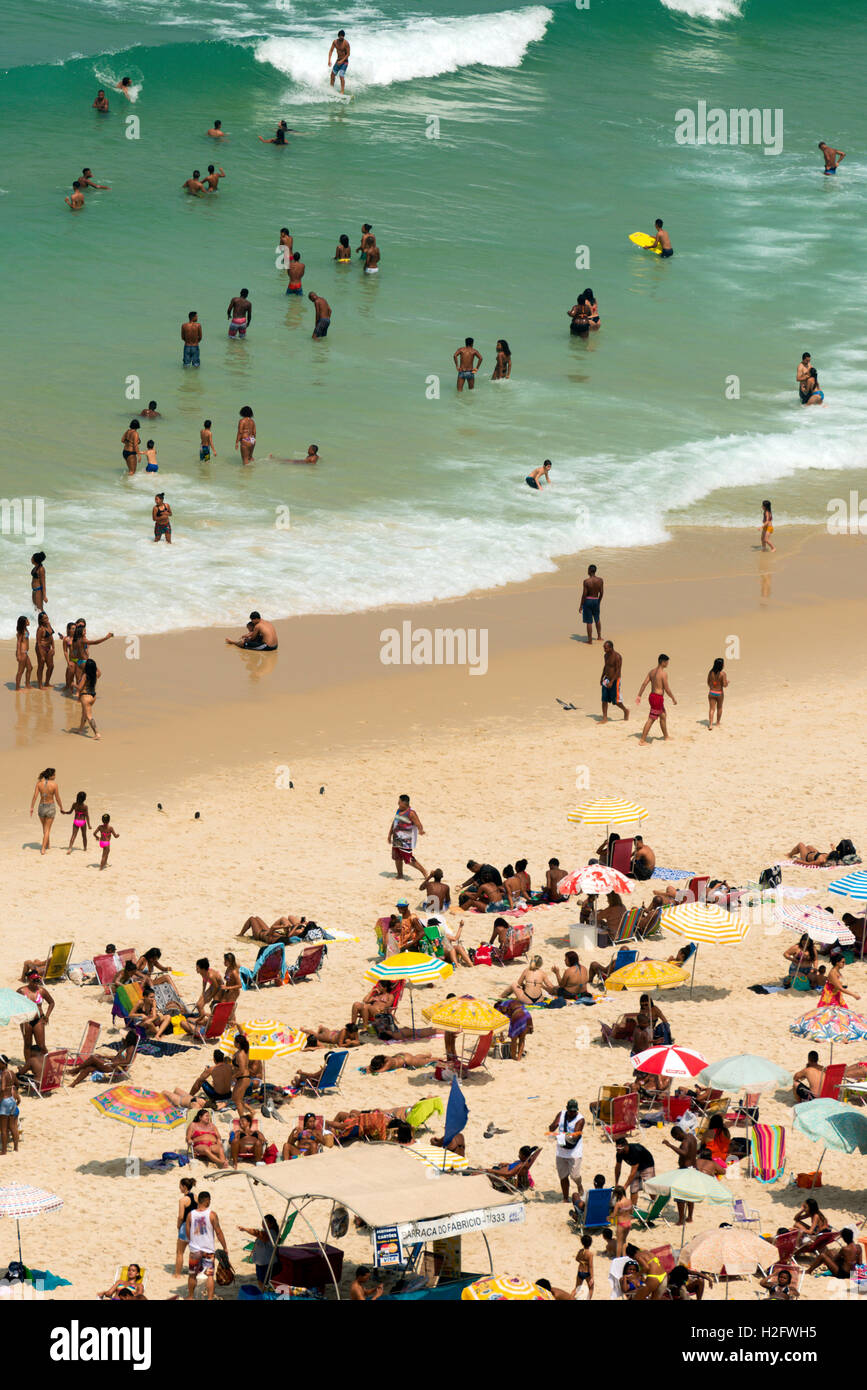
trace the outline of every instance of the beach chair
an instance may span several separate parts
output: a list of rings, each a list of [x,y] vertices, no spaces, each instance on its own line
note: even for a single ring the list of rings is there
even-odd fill
[[[633,1208],[633,1224],[640,1229],[646,1229],[652,1227],[656,1221],[661,1219],[667,1223],[667,1219],[663,1214],[669,1204],[670,1198],[668,1193],[662,1193],[657,1196],[649,1208],[642,1210],[637,1207]]]
[[[778,1260],[766,1271],[766,1277],[772,1278],[783,1270],[787,1270],[791,1276],[791,1288],[800,1293],[806,1271],[790,1260]],[[754,1292],[756,1297],[767,1300],[769,1295],[767,1290],[758,1289]]]
[[[102,954],[93,956],[93,963],[97,978],[107,998],[111,996],[111,986],[116,976],[121,970],[124,963],[135,958],[136,954],[135,948],[127,948],[120,952],[112,954]]]
[[[662,912],[662,907],[655,909],[648,918],[644,926],[639,928],[636,933],[637,939],[642,940],[663,940],[663,933],[660,925]],[[691,943],[692,949],[689,954],[691,955],[695,949],[695,943]]]
[[[196,1036],[203,1042],[217,1042],[228,1026],[235,1007],[235,1001],[227,1000],[216,1004],[212,1012],[209,1022],[205,1031],[199,1030]]]
[[[111,1016],[113,1021],[119,1019],[128,1022],[130,1013],[135,1006],[143,997],[142,986],[134,982],[118,986],[115,990],[112,1005]]]
[[[694,1100],[693,1105],[696,1111],[707,1118],[717,1113],[726,1113],[728,1109],[728,1099],[724,1097],[721,1090],[711,1090],[708,1099],[703,1103]]]
[[[631,866],[634,838],[620,838],[609,848],[608,861],[610,867],[626,876],[631,876]]]
[[[733,1217],[735,1225],[748,1224],[759,1222],[760,1218],[759,1214],[755,1209],[747,1209],[742,1198],[735,1198],[733,1202]]]
[[[129,1078],[134,1061],[136,1060],[140,1038],[136,1042],[135,1048],[129,1062],[125,1068],[116,1070],[112,1073],[111,1079],[112,1085],[117,1081]]]
[[[612,1187],[586,1189],[583,1210],[579,1209],[573,1198],[573,1206],[569,1216],[576,1229],[588,1233],[606,1228],[610,1223],[610,1213],[612,1194]]]
[[[638,957],[638,952],[633,950],[629,950],[625,948],[620,948],[612,964],[612,973],[628,965],[635,963]]]
[[[690,1097],[682,1097],[666,1095],[661,1098],[661,1106],[664,1120],[676,1125],[692,1106],[692,1101]]]
[[[129,1271],[128,1266],[118,1266],[115,1271],[114,1283],[121,1282],[127,1282],[129,1275]],[[141,1282],[141,1286],[143,1290],[147,1287],[147,1271],[146,1267],[140,1266]]]
[[[436,1064],[434,1073],[437,1080],[442,1080],[444,1072],[447,1068],[459,1078],[463,1078],[471,1072],[480,1068],[487,1070],[486,1059],[492,1043],[493,1033],[487,1033],[479,1037],[475,1048],[470,1058],[463,1062],[455,1055],[447,1057],[444,1062]]]
[[[690,903],[697,903],[704,904],[706,901],[707,886],[710,880],[710,876],[694,876],[687,884],[683,901]]]
[[[647,1253],[652,1256],[656,1256],[666,1274],[671,1273],[678,1263],[671,1244],[666,1244],[658,1247],[652,1247],[648,1249]]]
[[[612,930],[608,930],[609,941],[612,946],[619,945],[634,939],[638,920],[643,909],[639,906],[625,911],[617,927]]]
[[[825,1068],[822,1081],[822,1086],[817,1099],[830,1098],[835,1100],[839,1098],[840,1087],[844,1079],[846,1068],[846,1063],[832,1065]]]
[[[164,980],[153,985],[156,1007],[160,1012],[172,1015],[177,1014],[185,1016],[191,1015],[195,1011],[181,999],[174,984],[171,980]]]
[[[527,954],[532,943],[533,933],[532,924],[526,922],[519,926],[509,927],[504,947],[497,944],[491,948],[491,957],[492,963],[503,965]]]
[[[766,1185],[772,1184],[782,1177],[785,1169],[785,1129],[782,1125],[756,1124],[750,1129],[750,1165],[752,1174],[757,1180]]]
[[[285,968],[285,949],[282,943],[272,943],[261,951],[253,967],[240,970],[244,989],[259,989],[267,985],[282,985]]]
[[[801,1233],[799,1230],[789,1230],[769,1238],[776,1248],[778,1253],[780,1263],[788,1263],[793,1259],[795,1250],[798,1244]]]
[[[384,916],[377,920],[375,927],[379,957],[387,957],[399,951],[399,935],[390,929],[390,916]]]
[[[629,1088],[622,1084],[608,1084],[599,1087],[596,1103],[590,1106],[594,1126],[604,1121],[611,1121],[610,1106],[613,1099],[628,1093]]]
[[[531,1152],[526,1159],[511,1165],[508,1175],[494,1177],[489,1174],[489,1179],[495,1190],[502,1192],[520,1193],[528,1190],[535,1185],[529,1171],[542,1151],[540,1146],[536,1146]]]
[[[101,1029],[101,1025],[94,1021],[88,1021],[85,1027],[78,1050],[73,1054],[68,1052],[65,1065],[67,1069],[73,1068],[80,1065],[91,1057],[96,1047]]]
[[[41,1079],[38,1084],[35,1077],[26,1076],[21,1077],[21,1083],[25,1085],[30,1095],[45,1097],[64,1088],[64,1075],[69,1054],[67,1049],[58,1049],[45,1054]]]
[[[821,1233],[807,1240],[796,1249],[794,1258],[799,1259],[804,1256],[812,1256],[820,1252],[835,1241],[840,1239],[841,1233],[838,1229]]]
[[[49,951],[42,977],[45,983],[55,983],[64,979],[74,946],[74,941],[53,944]]]
[[[320,1079],[318,1083],[306,1083],[301,1089],[310,1092],[318,1097],[328,1094],[339,1093],[340,1083],[348,1057],[348,1049],[331,1051],[326,1054],[324,1065]]]
[[[601,1128],[605,1137],[613,1143],[618,1137],[634,1132],[638,1127],[639,1098],[636,1092],[614,1098],[611,1102],[611,1117],[609,1121],[600,1121]]]
[[[726,1114],[725,1119],[726,1123],[754,1124],[758,1119],[758,1108],[760,1097],[760,1093],[747,1093],[744,1097],[734,1103],[734,1108]]]
[[[424,929],[419,949],[424,953],[440,958],[444,957],[442,934],[438,927],[428,925]]]
[[[327,948],[325,942],[303,949],[294,963],[285,971],[284,982],[295,985],[301,980],[306,979],[319,974]]]

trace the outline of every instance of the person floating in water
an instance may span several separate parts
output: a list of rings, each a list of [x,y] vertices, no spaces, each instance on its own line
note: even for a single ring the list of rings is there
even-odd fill
[[[822,153],[825,167],[823,171],[824,175],[835,175],[839,165],[846,156],[844,152],[829,146],[825,141],[820,141],[817,146]]]
[[[662,258],[670,258],[673,254],[673,250],[668,232],[664,230],[663,221],[657,218],[655,222],[656,236],[655,234],[654,247],[659,246]]]
[[[481,353],[474,346],[474,341],[473,337],[466,337],[464,347],[457,349],[453,355],[453,359],[457,370],[457,388],[460,393],[463,389],[464,383],[467,382],[470,390],[474,390],[475,374],[483,360]]]
[[[318,445],[312,444],[308,448],[306,458],[283,458],[270,454],[266,457],[270,460],[284,463],[304,465],[315,465],[320,463]]]
[[[330,85],[334,87],[336,77],[339,77],[341,94],[345,93],[345,79],[350,53],[350,46],[345,37],[345,31],[341,29],[330,47],[326,66],[331,66],[332,54],[336,60],[331,70]]]
[[[530,488],[536,490],[540,490],[542,480],[550,486],[550,472],[552,465],[551,460],[545,460],[542,465],[532,470],[530,474],[526,476],[525,481]]]
[[[266,138],[258,135],[259,142],[273,144],[283,146],[287,145],[286,135],[291,131],[285,120],[281,120],[277,127],[274,137]]]

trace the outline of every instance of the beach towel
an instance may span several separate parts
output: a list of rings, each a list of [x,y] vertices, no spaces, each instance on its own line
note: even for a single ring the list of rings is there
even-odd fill
[[[695,876],[694,871],[685,871],[656,866],[651,876],[651,879],[658,879],[666,881],[677,881],[685,879],[690,879]]]
[[[138,1047],[138,1053],[153,1057],[166,1057],[193,1050],[190,1046],[166,1041],[162,1039],[157,1040],[153,1039],[141,1038]],[[122,1039],[117,1041],[108,1042],[105,1044],[106,1050],[120,1051],[125,1044]]]

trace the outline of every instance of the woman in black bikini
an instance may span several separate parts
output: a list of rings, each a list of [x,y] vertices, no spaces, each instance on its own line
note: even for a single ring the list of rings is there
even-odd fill
[[[544,970],[541,956],[536,955],[532,959],[530,965],[522,972],[514,986],[505,989],[499,998],[504,999],[511,995],[524,1004],[538,1004],[544,999],[546,994],[553,994],[556,990],[556,986],[550,979]]]
[[[122,436],[123,458],[130,475],[135,474],[140,456],[140,437],[138,433],[141,422],[137,419],[132,419],[128,428]]]
[[[598,307],[592,288],[587,287],[583,293],[586,315],[588,322],[593,328],[598,329],[600,322]]]
[[[45,553],[40,551],[31,556],[31,562],[33,566],[31,573],[31,587],[33,606],[40,613],[46,606],[47,601],[46,584],[46,578],[44,564],[46,557]]]
[[[172,510],[169,505],[165,503],[163,492],[155,496],[155,504],[152,510],[152,517],[154,524],[154,539],[156,543],[164,538],[168,544],[171,544],[171,524]]]

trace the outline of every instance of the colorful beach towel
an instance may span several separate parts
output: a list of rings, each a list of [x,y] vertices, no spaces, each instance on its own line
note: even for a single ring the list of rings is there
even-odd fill
[[[650,878],[668,881],[677,881],[691,878],[695,876],[694,871],[685,871],[656,866]]]
[[[750,1147],[753,1176],[759,1181],[767,1185],[775,1182],[783,1176],[785,1165],[785,1127],[777,1124],[754,1124],[750,1131]]]

